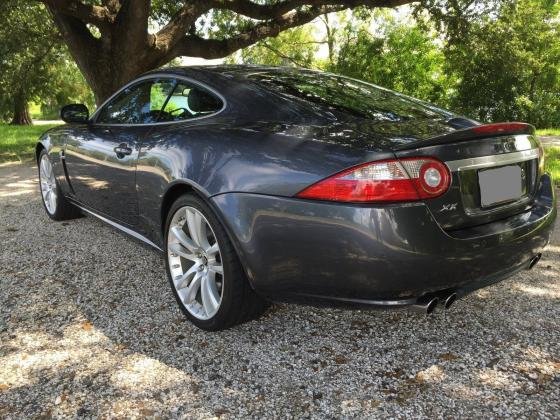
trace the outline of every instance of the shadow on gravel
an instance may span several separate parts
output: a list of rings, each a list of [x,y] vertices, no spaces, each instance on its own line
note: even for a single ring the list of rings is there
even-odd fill
[[[199,417],[228,416],[281,417],[314,415],[318,417],[411,416],[553,416],[559,412],[560,248],[557,231],[553,245],[546,251],[540,264],[534,269],[457,302],[450,311],[429,317],[405,312],[373,312],[320,309],[290,305],[275,305],[259,320],[219,333],[203,333],[184,320],[169,289],[161,257],[91,218],[56,224],[46,218],[37,196],[0,195],[0,416],[180,416]]]

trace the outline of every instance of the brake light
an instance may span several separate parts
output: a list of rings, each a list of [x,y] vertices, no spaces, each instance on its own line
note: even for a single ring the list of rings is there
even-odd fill
[[[531,129],[531,127],[529,124],[518,122],[507,122],[503,123],[499,123],[487,124],[471,127],[469,130],[475,133],[480,134],[497,134],[508,133],[525,132]]]
[[[437,197],[448,190],[451,178],[448,168],[439,160],[428,157],[419,157],[396,160],[390,160],[367,163],[346,170],[316,183],[299,192],[296,197],[309,199],[346,202],[385,202],[414,201]]]

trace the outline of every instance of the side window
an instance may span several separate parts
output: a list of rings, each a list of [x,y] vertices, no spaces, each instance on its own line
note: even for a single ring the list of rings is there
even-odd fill
[[[162,113],[160,121],[180,121],[212,114],[221,110],[223,106],[223,102],[217,96],[198,86],[179,81],[176,86]]]
[[[175,80],[165,79],[163,80],[147,80],[131,86],[124,90],[110,102],[104,106],[96,120],[97,123],[106,124],[148,124],[157,122],[159,118],[161,110],[167,98],[172,91],[175,84]]]

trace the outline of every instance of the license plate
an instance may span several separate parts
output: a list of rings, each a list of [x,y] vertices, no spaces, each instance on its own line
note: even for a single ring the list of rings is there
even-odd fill
[[[498,204],[519,199],[523,194],[522,168],[517,165],[511,165],[497,168],[482,170],[478,171],[478,177],[480,190],[481,202],[481,207],[489,207]]]

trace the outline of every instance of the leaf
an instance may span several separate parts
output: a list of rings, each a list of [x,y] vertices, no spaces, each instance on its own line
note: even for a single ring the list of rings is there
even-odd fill
[[[446,361],[451,361],[459,359],[460,357],[452,353],[448,352],[440,355],[439,356],[440,359]]]
[[[349,361],[349,359],[342,355],[339,355],[335,356],[334,360],[336,364],[347,364]]]
[[[85,321],[81,323],[81,328],[86,331],[91,331],[93,329],[93,325],[92,323],[88,321]]]

